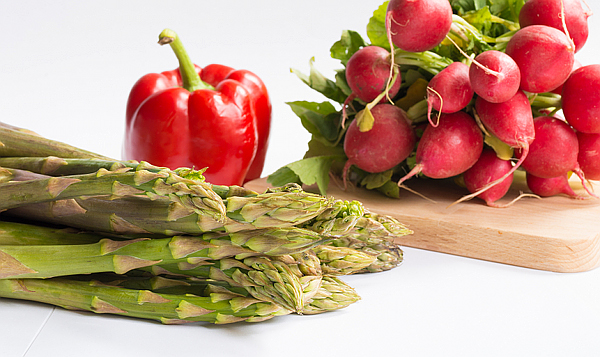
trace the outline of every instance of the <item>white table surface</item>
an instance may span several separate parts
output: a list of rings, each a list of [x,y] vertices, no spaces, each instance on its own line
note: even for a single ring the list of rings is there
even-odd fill
[[[41,304],[0,299],[0,357],[100,356],[230,356],[243,354],[251,356],[356,356],[360,355],[449,356],[596,356],[600,354],[600,269],[582,273],[563,274],[527,269],[415,249],[404,248],[405,262],[401,267],[384,273],[343,278],[357,290],[363,300],[343,310],[315,316],[284,316],[259,324],[169,326],[129,318],[73,312]],[[304,0],[296,2],[274,1],[27,1],[1,1],[0,6],[0,121],[31,129],[47,137],[109,156],[119,157],[123,130],[125,103],[132,84],[144,74],[178,67],[171,50],[156,44],[158,34],[167,26],[178,32],[193,60],[200,65],[220,63],[253,71],[267,83],[273,103],[273,130],[264,175],[303,156],[309,137],[285,102],[297,100],[325,100],[289,73],[290,66],[308,72],[308,60],[314,55],[318,69],[331,77],[340,64],[329,57],[329,48],[347,28],[366,34],[366,23],[381,1]],[[590,17],[591,38],[577,57],[584,65],[600,62],[600,20]],[[600,12],[598,3],[588,0],[594,11]]]

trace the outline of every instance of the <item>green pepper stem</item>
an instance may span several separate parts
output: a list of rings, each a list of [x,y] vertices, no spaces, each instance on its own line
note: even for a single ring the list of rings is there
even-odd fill
[[[182,77],[183,88],[191,92],[200,89],[214,89],[212,86],[202,81],[199,76],[193,63],[184,47],[182,42],[178,36],[173,30],[165,29],[160,34],[158,43],[161,45],[169,44],[176,56],[179,62],[179,70]]]

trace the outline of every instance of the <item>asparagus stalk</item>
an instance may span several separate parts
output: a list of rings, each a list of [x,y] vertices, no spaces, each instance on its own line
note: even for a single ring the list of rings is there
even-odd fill
[[[242,321],[249,322],[259,322],[293,312],[276,304],[255,299],[248,294],[246,290],[232,287],[226,283],[188,278],[136,277],[117,275],[94,274],[87,276],[75,276],[45,279],[14,279],[0,280],[0,296],[10,298],[42,302],[66,308],[102,313],[118,314],[125,316],[156,320],[166,324],[177,324],[203,321],[220,324]],[[304,314],[317,314],[344,308],[361,299],[355,290],[336,277],[324,277],[317,292],[302,309]]]
[[[256,299],[275,303],[295,312],[302,313],[304,305],[317,293],[322,277],[321,275],[297,275],[298,269],[293,269],[288,265],[289,257],[276,256],[276,257],[256,256],[239,260],[230,258],[226,258],[215,261],[192,259],[183,262],[167,264],[162,264],[140,269],[149,271],[156,275],[177,276],[192,276],[227,282],[231,286],[244,288]]]
[[[331,241],[329,245],[340,247],[346,247],[378,257],[370,265],[356,272],[358,273],[373,272],[379,272],[391,269],[401,264],[403,260],[403,253],[398,243],[401,239],[401,237],[412,233],[412,231],[392,217],[368,212],[359,219],[352,230],[346,234]]]
[[[153,172],[143,169],[130,172],[123,170],[109,171],[101,168],[96,173],[90,174],[46,178],[24,181],[13,181],[0,184],[0,209],[7,209],[33,203],[52,201],[77,197],[88,196],[106,195],[112,197],[135,197],[140,196],[155,199],[168,199],[186,209],[220,219],[225,215],[225,208],[221,198],[212,190],[212,186],[200,180],[185,179],[170,171]],[[16,170],[8,169],[13,172]]]
[[[303,191],[298,185],[288,185],[280,188],[278,191],[271,191],[251,196],[230,196],[225,201],[227,212],[227,218],[231,219],[231,227],[225,227],[230,230],[252,229],[277,226],[275,227],[298,225],[312,219],[320,214],[331,206],[332,200],[320,195]],[[237,222],[238,227],[234,226]]]
[[[93,199],[76,199],[71,206],[67,205],[68,201],[58,201],[45,204],[47,208],[33,205],[18,209],[23,211],[19,215],[23,217],[32,217],[40,220],[66,224],[72,226],[103,231],[123,233],[145,233],[150,232],[171,235],[180,233],[199,234],[207,230],[206,225],[199,224],[195,217],[190,216],[168,221],[168,229],[164,228],[164,216],[157,217],[157,212],[171,212],[171,203],[162,203],[161,209],[156,209],[161,203],[156,201],[150,206],[145,202],[136,198],[128,198],[117,200]],[[400,264],[402,260],[402,250],[392,241],[412,232],[392,217],[366,212],[360,203],[337,200],[313,219],[299,226],[324,234],[338,236],[338,239],[333,241],[332,246],[353,248],[353,255],[362,250],[362,260],[368,259],[370,255],[377,255],[377,260],[373,261],[370,267],[364,269],[360,272],[374,272],[388,270]],[[264,194],[281,194],[286,189],[278,188]],[[345,272],[340,271],[335,274],[349,274],[356,269],[348,267]],[[297,193],[302,189],[292,187],[287,189]],[[348,257],[343,264],[348,264],[354,258]],[[328,267],[333,269],[333,265],[342,264],[341,260]],[[219,229],[220,225],[212,226],[208,228]],[[119,217],[113,212],[121,212]],[[329,264],[326,258],[323,264]],[[70,215],[64,212],[75,212]],[[56,216],[59,219],[49,219]],[[352,263],[356,267],[356,262]],[[329,274],[334,274],[333,270]]]
[[[224,221],[220,222],[210,217],[196,213],[188,214],[188,209],[183,209],[184,215],[177,214],[181,211],[181,206],[174,202],[163,200],[153,200],[137,197],[126,197],[119,199],[112,199],[104,197],[78,198],[59,200],[26,205],[7,210],[6,214],[14,217],[25,218],[41,222],[68,226],[84,230],[88,230],[132,236],[137,235],[145,236],[156,235],[200,234],[223,227]]]
[[[69,159],[53,157],[17,157],[15,158],[0,158],[0,166],[31,171],[37,173],[56,176],[88,173],[103,169],[110,170],[116,170],[126,168],[136,169],[139,165],[134,162],[126,162],[106,160],[84,159]],[[335,200],[328,208],[323,210],[314,218],[303,223],[302,226],[322,234],[332,236],[341,236],[349,232],[366,213],[361,203],[357,201],[350,201]],[[230,187],[213,185],[213,189],[224,199],[237,200],[232,197],[242,197],[246,199],[250,196],[256,197],[258,193],[234,186]],[[290,185],[280,188],[271,188],[265,194],[279,194],[287,192],[303,193],[302,189],[295,185]],[[146,169],[152,166],[146,163]],[[407,234],[407,229],[401,234]],[[155,171],[162,168],[154,168]],[[95,209],[88,209],[89,212]],[[399,225],[403,230],[405,228]]]
[[[96,243],[100,239],[97,234],[84,233],[84,232],[71,228],[44,226],[21,222],[0,220],[0,245],[48,245],[71,244],[83,244]]]
[[[0,157],[0,166],[4,167],[24,170],[51,176],[66,176],[95,173],[100,169],[112,171],[128,167],[135,170],[140,163],[132,161],[118,161],[105,159],[73,158],[52,156],[38,157],[18,156],[16,157]],[[166,168],[156,167],[159,171]],[[150,164],[147,169],[151,170]]]
[[[338,247],[330,245],[321,245],[312,249],[320,261],[323,275],[329,276],[350,275],[359,272],[373,264],[378,258],[378,254],[371,252],[360,251],[349,247]]]
[[[0,167],[18,169],[48,176],[63,176],[87,174],[94,173],[101,169],[112,171],[128,168],[134,170],[142,167],[147,170],[153,172],[168,170],[167,168],[157,167],[145,162],[140,163],[135,161],[123,161],[77,158],[61,158],[53,156],[47,157],[0,157]],[[225,199],[230,196],[244,196],[255,195],[258,193],[246,188],[234,185],[232,186],[212,185],[212,189],[222,198]],[[178,175],[184,178],[196,178],[202,175],[202,171],[199,171],[186,168],[180,168],[173,171]]]
[[[0,156],[11,156],[15,157],[22,156],[34,156],[38,157],[49,156],[54,156],[70,158],[80,158],[111,159],[104,156],[78,148],[72,146],[61,142],[44,138],[28,130],[15,127],[3,123],[0,126]]]
[[[393,217],[386,215],[376,214],[372,212],[365,216],[371,220],[373,220],[365,224],[368,224],[367,228],[380,225],[384,228],[377,228],[380,236],[385,236],[390,237],[393,241],[398,241],[398,238],[408,235],[414,232]],[[370,230],[375,231],[372,227]]]
[[[0,122],[0,128],[8,129],[12,130],[26,133],[37,136],[41,136],[35,132],[31,130],[22,128],[15,126],[2,122]]]
[[[302,223],[303,226],[320,233],[332,236],[341,236],[351,230],[356,224],[358,219],[374,219],[373,223],[369,222],[361,222],[364,230],[375,230],[378,235],[404,236],[413,232],[391,217],[374,214],[366,211],[359,201],[350,201],[335,200],[331,205],[309,221]],[[36,173],[57,176],[92,173],[102,169],[113,171],[126,168],[135,170],[141,167],[152,172],[159,172],[165,168],[156,167],[146,163],[127,162],[110,160],[86,159],[75,159],[51,157],[6,157],[0,159],[0,167],[5,167],[30,171]],[[224,186],[212,185],[213,190],[224,199],[231,197],[237,197],[258,196],[256,192],[238,186]],[[281,188],[274,188],[267,190],[269,194],[275,193],[288,192],[303,193],[302,189],[296,185],[289,185]],[[186,177],[187,173],[182,173],[180,168],[177,172],[178,176]],[[191,176],[199,173],[188,169]]]
[[[312,291],[305,304],[302,310],[302,314],[315,314],[340,309],[346,307],[360,299],[360,297],[353,288],[348,285],[335,276],[325,274],[337,269],[328,266],[333,262],[335,264],[336,259],[327,260],[321,261],[317,252],[319,247],[302,252],[279,258],[286,260],[288,265],[295,274],[300,278],[308,276],[321,276],[319,288]],[[368,265],[366,262],[362,264]]]
[[[351,201],[335,200],[330,207],[317,216],[312,220],[302,225],[303,227],[328,236],[341,236],[349,232],[356,224],[360,218],[364,216],[365,210],[361,203],[357,201]]]
[[[18,169],[48,176],[63,176],[89,174],[96,172],[101,169],[112,171],[121,170],[127,168],[135,170],[141,167],[151,172],[158,172],[168,170],[167,168],[154,166],[149,163],[145,162],[140,163],[135,161],[120,161],[104,159],[66,158],[51,156],[46,157],[0,157],[0,167]],[[212,185],[212,189],[222,198],[225,199],[230,196],[242,196],[255,195],[258,193],[246,188],[234,185],[232,186]],[[180,168],[173,171],[178,175],[184,178],[196,179],[202,175],[203,170],[199,171],[187,168]]]
[[[400,246],[392,242],[384,240],[378,240],[374,239],[364,242],[366,241],[349,238],[342,238],[331,242],[330,244],[339,247],[347,247],[364,253],[376,256],[376,259],[368,266],[354,273],[369,273],[380,272],[390,270],[400,265],[403,261],[403,252]]]
[[[9,243],[0,245],[0,278],[42,278],[78,274],[86,274],[100,272],[113,272],[121,274],[136,268],[161,264],[178,263],[189,260],[216,260],[229,257],[247,257],[261,254],[276,255],[297,253],[323,243],[326,239],[313,232],[294,227],[288,228],[272,228],[227,234],[207,233],[200,236],[175,236],[166,238],[110,239],[100,235],[71,233],[44,227],[6,222],[0,222],[0,229],[7,228],[10,233],[0,232],[0,243],[5,243],[4,235]],[[19,228],[24,228],[30,238],[23,244],[14,244]],[[67,244],[63,241],[77,241],[81,241],[73,244]]]
[[[207,241],[192,237],[176,237],[161,239],[138,239],[121,241],[102,239],[98,243],[74,245],[10,245],[0,246],[0,278],[46,278],[77,274],[87,274],[99,272],[113,272],[122,274],[135,269],[151,267],[154,273],[189,276],[198,276],[226,282],[247,289],[250,294],[258,299],[276,303],[291,310],[300,312],[308,299],[314,295],[319,287],[321,276],[299,276],[292,271],[283,257],[277,256],[269,258],[265,256],[255,257],[257,253],[241,246],[237,246],[224,239],[214,239]],[[232,257],[236,255],[247,256],[240,260]],[[268,243],[266,249],[271,249],[272,245]]]
[[[303,313],[308,315],[341,309],[346,307],[360,300],[360,297],[353,288],[338,278],[333,276],[323,276],[320,287],[316,293],[303,308]]]
[[[129,288],[148,290],[159,293],[180,294],[191,294],[199,296],[210,296],[215,301],[228,298],[233,294],[248,297],[249,295],[245,289],[233,287],[224,282],[193,278],[175,277],[166,278],[159,276],[126,277],[121,276],[106,276],[103,282]],[[308,301],[303,308],[302,312],[305,314],[317,314],[344,308],[360,300],[360,297],[355,290],[337,277],[324,276],[317,292]]]
[[[170,294],[158,293],[147,290],[133,289],[107,285],[91,280],[79,280],[64,278],[53,278],[49,279],[12,279],[0,280],[0,296],[10,298],[42,302],[69,309],[90,311],[96,313],[106,313],[155,320],[167,324],[179,324],[200,321],[221,324],[243,321],[252,322],[264,321],[275,316],[288,314],[291,312],[276,304],[262,301],[231,292],[226,299],[222,293],[219,299],[188,294]]]
[[[24,168],[33,169],[39,172],[50,172],[55,170],[42,167],[73,167],[75,171],[87,171],[98,168],[96,174],[90,174],[50,177],[29,181],[0,184],[0,197],[13,197],[0,205],[0,209],[15,207],[11,214],[30,217],[47,222],[70,225],[81,228],[90,227],[96,230],[120,233],[194,234],[217,230],[232,231],[297,225],[312,219],[329,208],[332,201],[319,195],[305,192],[297,185],[289,185],[261,194],[236,186],[218,186],[186,178],[202,176],[200,172],[182,168],[174,171],[155,167],[146,163],[137,164],[112,161],[74,159],[63,165],[64,159],[52,158],[8,158],[5,164],[18,168],[5,169],[15,174]],[[199,185],[211,198],[198,199],[194,196],[196,192],[186,195],[186,191]],[[165,192],[164,185],[176,181],[176,187],[184,192]],[[46,194],[49,183],[64,182],[53,194]],[[110,201],[100,198],[86,199],[93,194],[111,194]],[[144,182],[141,188],[149,192],[130,191],[138,181]],[[170,200],[156,200],[156,194],[167,194]],[[149,181],[152,175],[167,175],[167,181],[159,177]],[[29,194],[21,194],[20,200],[15,200],[14,192],[25,192]],[[218,214],[205,208],[219,208]],[[155,192],[154,180],[159,186],[159,192]],[[187,186],[179,184],[179,180],[184,180]],[[143,176],[145,181],[135,179]],[[113,185],[111,180],[120,180]],[[149,202],[147,195],[154,201]],[[115,191],[114,186],[121,190]]]
[[[308,276],[319,276],[323,275],[322,263],[321,261],[313,249],[309,249],[301,252],[279,257],[279,259],[285,261],[292,270],[292,272],[299,277]]]
[[[8,214],[20,217],[35,219],[39,221],[107,232],[123,234],[161,234],[165,235],[186,234],[200,234],[205,232],[218,231],[234,232],[244,230],[251,230],[270,227],[287,227],[296,226],[311,219],[331,205],[330,199],[309,193],[301,192],[260,193],[254,196],[233,196],[223,201],[226,206],[225,216],[219,220],[207,215],[188,210],[178,203],[166,200],[154,200],[144,197],[126,197],[115,199],[98,197],[88,198],[76,197],[76,198],[25,205],[8,210]]]

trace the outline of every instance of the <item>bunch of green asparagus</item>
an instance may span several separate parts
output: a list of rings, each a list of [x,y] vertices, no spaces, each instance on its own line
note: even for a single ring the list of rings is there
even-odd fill
[[[395,219],[367,211],[359,201],[348,202],[311,193],[294,184],[255,192],[242,187],[213,185],[205,181],[201,171],[185,168],[173,170],[145,163],[119,161],[42,137],[30,131],[0,123],[0,291],[0,297],[38,301],[65,308],[151,319],[170,324],[204,321],[213,323],[256,322],[287,314],[315,314],[344,308],[360,299],[355,290],[339,278],[344,275],[385,271],[398,266],[404,257],[396,239],[413,232]]]

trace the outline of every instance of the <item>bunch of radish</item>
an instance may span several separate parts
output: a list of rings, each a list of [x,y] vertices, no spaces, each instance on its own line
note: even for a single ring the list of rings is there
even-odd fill
[[[346,181],[350,168],[355,167],[369,173],[379,173],[397,167],[409,168],[396,182],[400,186],[413,176],[420,175],[433,179],[460,177],[471,194],[460,200],[478,197],[491,206],[503,206],[496,202],[508,192],[516,170],[526,171],[528,188],[538,196],[564,194],[577,198],[595,196],[588,181],[600,179],[600,64],[582,65],[575,60],[575,54],[586,42],[588,35],[587,20],[592,11],[577,0],[527,0],[520,10],[515,30],[507,30],[506,43],[478,51],[460,47],[460,31],[456,27],[462,23],[448,0],[391,0],[387,5],[385,23],[389,49],[374,45],[362,46],[346,63],[345,78],[352,92],[343,106],[357,100],[365,105],[350,124],[343,141],[343,147],[348,159],[342,173]],[[403,110],[393,105],[400,87],[402,66],[415,63],[404,60],[438,48],[443,43],[451,43],[463,56],[463,60],[454,60],[429,79],[424,98],[427,103],[427,122],[423,124],[412,121]],[[554,93],[554,110],[536,110],[531,106],[536,97],[545,93]],[[584,196],[574,193],[567,178],[572,172],[579,177],[588,194]],[[498,153],[507,149],[514,153],[509,158]],[[423,132],[416,135],[418,126]]]

